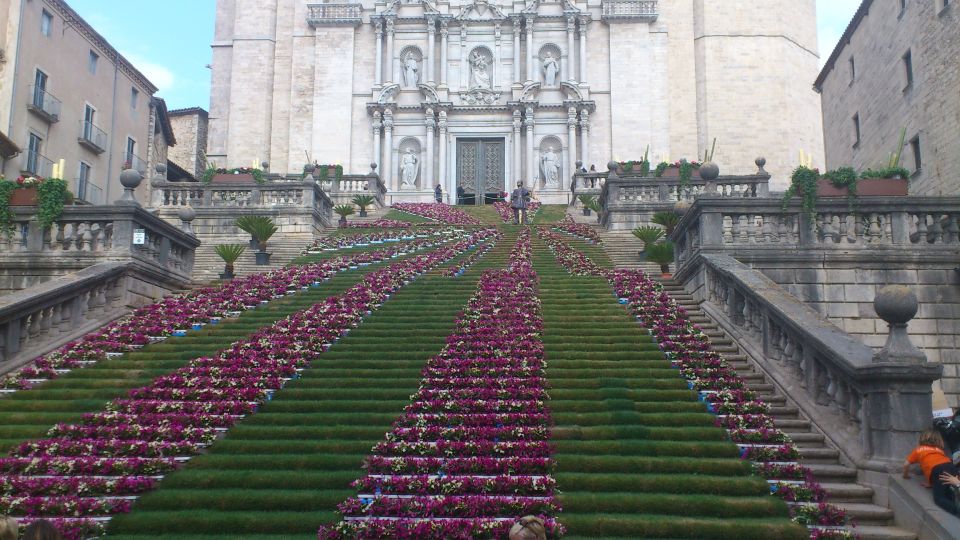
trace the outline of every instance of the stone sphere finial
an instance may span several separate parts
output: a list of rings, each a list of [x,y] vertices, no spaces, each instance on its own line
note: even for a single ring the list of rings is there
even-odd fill
[[[167,165],[164,163],[158,163],[155,167],[155,172],[159,175],[165,177],[167,172]]]
[[[718,178],[720,174],[720,170],[718,165],[713,162],[710,161],[703,163],[699,169],[699,172],[702,179],[707,182],[713,182]]]
[[[378,164],[375,162],[371,162],[370,164],[371,174],[376,174],[376,169],[378,168]]]
[[[914,318],[918,311],[918,300],[916,295],[910,288],[903,285],[888,285],[879,290],[874,299],[874,308],[879,317],[889,324],[894,325],[905,324]]]
[[[120,181],[124,188],[134,189],[139,186],[143,179],[143,177],[136,169],[124,169],[120,176]]]
[[[607,165],[609,171],[614,172],[619,167],[619,163],[616,163],[618,162],[610,160]]]
[[[197,214],[195,210],[190,206],[185,206],[179,210],[179,218],[181,221],[189,223],[195,220]]]
[[[584,163],[580,160],[577,160],[575,163],[576,167],[578,170],[582,168],[583,164]]]
[[[767,162],[765,158],[761,156],[754,161],[758,168],[758,175],[768,175],[767,171],[765,171],[764,167]]]

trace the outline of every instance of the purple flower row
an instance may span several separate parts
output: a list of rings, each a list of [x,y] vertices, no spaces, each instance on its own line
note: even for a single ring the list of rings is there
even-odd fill
[[[602,240],[597,232],[589,225],[577,223],[568,215],[554,225],[553,229],[591,242],[595,244],[602,244]]]
[[[450,227],[445,227],[421,231],[412,231],[399,233],[376,232],[355,234],[344,236],[329,236],[317,239],[301,252],[301,256],[313,252],[327,251],[357,247],[364,247],[371,244],[376,245],[387,243],[397,243],[395,247],[401,247],[405,241],[411,241],[417,238],[427,238],[431,236],[441,236],[447,239],[463,236],[463,231]]]
[[[434,220],[438,222],[453,225],[481,225],[477,219],[454,207],[440,203],[394,203],[392,208],[414,215]]]

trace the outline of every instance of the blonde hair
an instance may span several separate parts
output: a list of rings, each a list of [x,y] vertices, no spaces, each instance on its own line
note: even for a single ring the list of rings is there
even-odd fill
[[[535,516],[526,516],[519,519],[517,523],[513,525],[509,532],[509,540],[546,540],[546,530],[543,520]]]
[[[0,540],[17,540],[19,536],[19,524],[15,519],[7,516],[0,516]]]
[[[925,446],[931,446],[943,449],[945,445],[943,438],[937,430],[926,430],[920,435],[919,444]]]

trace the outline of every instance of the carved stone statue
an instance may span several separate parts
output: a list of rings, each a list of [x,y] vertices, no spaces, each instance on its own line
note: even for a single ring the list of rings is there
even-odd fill
[[[547,51],[543,60],[544,84],[551,87],[556,86],[559,72],[559,63],[557,59],[553,58],[551,53]]]
[[[413,53],[408,51],[403,60],[403,70],[404,86],[410,88],[416,88],[419,81],[418,73],[419,69],[419,65],[417,60]]]
[[[551,146],[541,156],[541,172],[543,176],[545,184],[544,188],[551,189],[555,189],[559,188],[560,182],[561,166],[559,158]]]
[[[400,167],[402,186],[400,187],[407,189],[415,188],[419,167],[419,160],[412,148],[408,148],[402,158]]]
[[[490,75],[488,71],[488,62],[484,55],[475,49],[469,59],[471,69],[470,88],[491,89],[491,84]]]

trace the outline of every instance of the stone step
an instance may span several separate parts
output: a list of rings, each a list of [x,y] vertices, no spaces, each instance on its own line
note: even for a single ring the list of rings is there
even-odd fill
[[[892,521],[894,514],[892,510],[888,508],[870,503],[837,503],[834,505],[845,511],[849,520],[851,520],[855,523],[865,525],[887,525]]]
[[[899,527],[891,526],[861,525],[852,529],[860,540],[914,540],[918,537],[915,533]]]
[[[812,448],[815,444],[822,448],[825,440],[824,436],[818,433],[806,432],[785,432],[798,446]]]
[[[872,504],[872,498],[874,494],[874,490],[868,487],[853,483],[834,483],[822,483],[820,484],[827,494],[831,503],[861,503]]]
[[[816,480],[820,482],[841,483],[854,483],[857,477],[857,473],[856,469],[838,464],[816,463],[805,463],[804,465],[810,470]]]
[[[774,425],[778,428],[785,431],[792,430],[798,431],[801,430],[809,430],[812,425],[809,420],[801,419],[793,419],[783,418],[781,419],[774,419]]]

